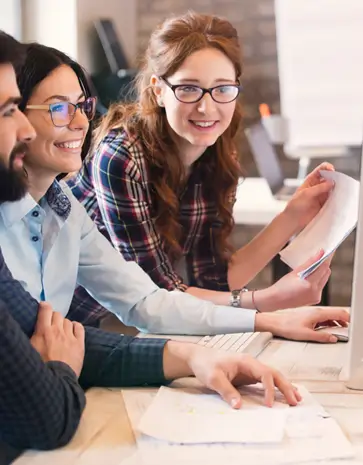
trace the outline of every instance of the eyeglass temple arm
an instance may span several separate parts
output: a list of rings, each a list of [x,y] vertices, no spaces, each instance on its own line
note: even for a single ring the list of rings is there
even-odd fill
[[[49,105],[27,105],[26,108],[29,109],[49,109]]]

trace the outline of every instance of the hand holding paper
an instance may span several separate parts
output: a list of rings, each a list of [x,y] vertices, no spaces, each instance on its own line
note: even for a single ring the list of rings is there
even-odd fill
[[[358,218],[359,192],[359,182],[344,174],[332,171],[321,171],[321,175],[326,179],[334,181],[335,186],[325,204],[316,216],[306,227],[302,232],[293,239],[287,247],[280,252],[281,259],[293,269],[305,262],[308,257],[322,249],[324,250],[324,255],[300,273],[302,278],[309,276],[324,260],[329,257],[344,240],[356,226]]]
[[[255,298],[258,308],[262,311],[266,311],[260,303],[260,294],[270,295],[269,310],[272,311],[280,309],[293,308],[308,305],[313,305],[319,303],[321,299],[322,292],[331,274],[329,260],[306,280],[302,280],[300,276],[307,269],[311,269],[315,264],[321,260],[324,255],[324,251],[319,251],[308,259],[299,267],[284,276],[269,288],[255,292]],[[266,297],[261,302],[268,300]]]
[[[334,182],[330,179],[322,178],[321,173],[322,171],[329,172],[334,172],[334,166],[326,162],[321,164],[310,173],[308,175],[288,203],[285,209],[285,211],[293,224],[297,227],[296,232],[300,231],[308,225],[320,211],[325,204],[334,186]]]

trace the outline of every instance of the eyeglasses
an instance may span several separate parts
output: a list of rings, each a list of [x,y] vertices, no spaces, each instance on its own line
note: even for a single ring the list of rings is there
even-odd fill
[[[88,121],[91,121],[95,116],[97,97],[88,97],[85,101],[74,104],[70,102],[60,102],[52,103],[48,105],[27,105],[25,109],[42,110],[48,110],[50,114],[53,125],[57,127],[63,127],[67,126],[71,123],[75,116],[77,109],[80,109],[83,114],[87,117]]]
[[[242,88],[239,84],[226,84],[213,87],[208,89],[193,85],[185,84],[173,85],[164,78],[160,77],[173,92],[177,100],[183,103],[195,103],[201,100],[207,92],[216,103],[229,103],[236,100]]]

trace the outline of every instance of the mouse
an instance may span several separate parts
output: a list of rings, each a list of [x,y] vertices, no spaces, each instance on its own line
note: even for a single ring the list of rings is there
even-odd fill
[[[339,343],[340,342],[348,342],[349,338],[349,329],[348,327],[334,326],[325,326],[315,329],[318,331],[322,331],[333,335],[337,337]]]

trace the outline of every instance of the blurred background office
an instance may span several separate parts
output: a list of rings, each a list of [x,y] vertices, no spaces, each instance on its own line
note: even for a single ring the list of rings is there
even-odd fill
[[[244,55],[243,90],[242,97],[244,113],[241,148],[242,162],[247,176],[255,177],[259,174],[243,130],[260,119],[259,104],[266,103],[271,113],[296,118],[296,111],[304,115],[303,105],[310,99],[311,115],[305,115],[305,123],[298,118],[300,127],[292,126],[295,139],[306,137],[315,148],[320,133],[313,118],[326,123],[320,134],[325,131],[321,145],[330,149],[319,156],[319,149],[310,159],[309,170],[331,155],[337,170],[359,177],[360,159],[356,128],[354,136],[349,133],[350,124],[340,140],[330,139],[350,117],[363,128],[363,121],[358,120],[363,101],[357,82],[363,83],[363,27],[363,4],[362,0],[241,0],[1,0],[0,28],[25,42],[34,40],[60,49],[79,61],[89,73],[101,104],[100,111],[106,111],[111,101],[132,99],[132,79],[138,67],[138,61],[155,26],[170,14],[180,14],[190,9],[200,12],[224,16],[232,22],[240,35]],[[335,254],[330,289],[330,303],[334,305],[350,305],[354,244],[353,232]],[[285,177],[296,177],[301,153],[278,139],[274,145]],[[263,225],[240,224],[235,227],[234,239],[239,246],[254,236]],[[252,283],[257,287],[269,285],[272,271],[269,266]],[[318,110],[326,105],[327,91],[333,93],[327,117]],[[338,87],[334,80],[334,76],[340,79]],[[325,79],[328,71],[333,79]],[[320,70],[322,62],[328,66]],[[337,116],[329,121],[332,114]],[[315,128],[315,135],[311,132]]]

